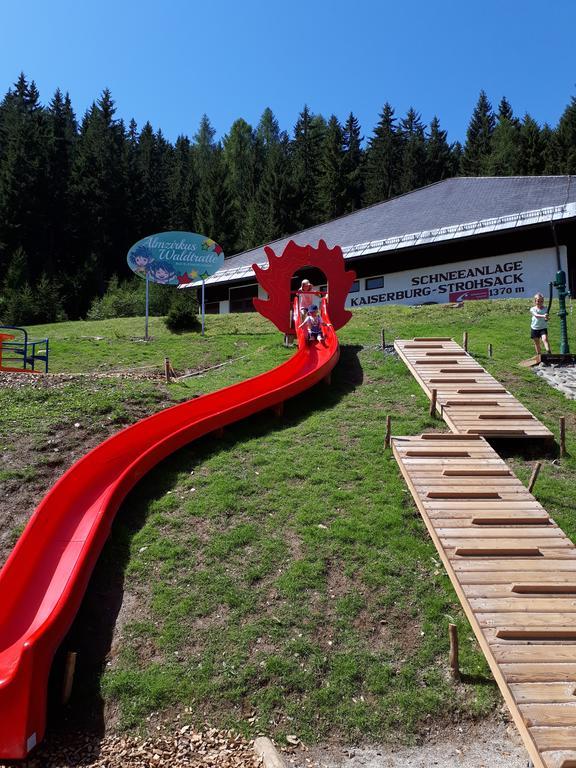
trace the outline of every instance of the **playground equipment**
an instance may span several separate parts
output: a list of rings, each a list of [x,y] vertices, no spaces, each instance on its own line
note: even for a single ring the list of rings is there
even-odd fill
[[[302,330],[297,330],[298,348],[290,360],[272,370],[248,380],[173,407],[145,419],[116,434],[85,455],[62,476],[38,506],[0,574],[0,759],[23,759],[44,736],[48,678],[53,657],[77,613],[97,559],[108,536],[116,512],[129,490],[162,459],[194,440],[265,409],[277,407],[290,398],[328,378],[339,357],[339,344],[333,327],[329,327],[324,343],[307,344]],[[270,270],[257,270],[257,277],[272,278],[280,263],[290,276],[305,265],[330,262],[330,302],[322,301],[322,315],[327,323],[332,310],[340,327],[348,320],[333,296],[346,297],[343,289],[356,275],[345,271],[341,249],[328,249],[322,240],[316,249],[289,243],[280,259],[269,249]],[[267,278],[265,287],[269,295],[269,319],[276,318],[285,328],[291,314],[290,287]]]
[[[437,409],[452,431],[462,434],[477,434],[492,438],[522,438],[553,439],[553,433],[542,423],[452,339],[441,337],[394,341],[394,348],[430,399],[435,393]]]
[[[487,442],[485,437],[550,438],[552,434],[451,339],[429,337],[395,341],[396,349],[427,394],[437,384],[437,403],[453,434],[431,433],[413,437],[394,437],[391,442],[396,459],[531,758],[533,768],[569,768],[576,765],[576,704],[574,697],[576,678],[576,547]]]
[[[49,339],[30,340],[25,328],[14,326],[0,326],[0,371],[11,372],[38,373],[35,366],[39,361],[44,367],[44,373],[48,373],[49,355]],[[17,362],[21,365],[13,365]]]

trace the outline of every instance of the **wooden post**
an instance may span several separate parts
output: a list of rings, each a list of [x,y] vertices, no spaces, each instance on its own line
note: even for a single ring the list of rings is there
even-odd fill
[[[459,682],[460,680],[459,659],[458,636],[457,625],[450,623],[449,626],[450,651],[449,660],[451,675],[454,681]]]
[[[466,352],[468,351],[468,332],[466,331],[464,331],[463,336],[463,347]]]
[[[382,328],[381,333],[381,342],[382,350],[384,353],[385,345],[385,330],[386,329]]]
[[[542,462],[536,462],[530,478],[527,490],[531,493],[542,466]]]
[[[493,347],[491,343],[489,343],[488,346],[488,357],[491,358],[493,357]]]
[[[170,362],[168,357],[164,358],[164,370],[166,382],[170,382]]]
[[[430,416],[434,418],[436,417],[437,392],[437,388],[433,388],[431,391],[430,410]]]
[[[389,414],[386,418],[386,426],[385,443],[384,445],[385,449],[389,449],[391,444],[391,417]]]
[[[565,417],[561,416],[560,419],[560,456],[562,457],[566,455],[565,432]]]
[[[77,656],[77,652],[68,652],[66,656],[63,685],[62,690],[62,703],[64,704],[68,703],[71,695],[75,671]]]

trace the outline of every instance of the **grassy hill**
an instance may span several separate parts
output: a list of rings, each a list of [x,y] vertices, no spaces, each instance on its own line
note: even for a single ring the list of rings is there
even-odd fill
[[[451,335],[459,342],[467,329],[470,353],[557,434],[559,415],[567,416],[568,450],[573,453],[576,406],[516,362],[532,355],[526,302],[472,302],[459,309],[444,307],[362,309],[340,333],[342,356],[330,387],[321,385],[286,404],[283,419],[267,412],[229,428],[223,438],[206,437],[165,461],[141,482],[123,505],[68,644],[80,649],[80,677],[69,712],[89,708],[117,727],[142,726],[151,712],[222,726],[232,725],[247,733],[295,734],[306,742],[329,738],[366,741],[399,734],[407,740],[434,724],[484,715],[495,709],[500,697],[391,453],[383,450],[386,415],[392,414],[394,434],[414,434],[446,426],[428,416],[428,401],[402,362],[380,349],[380,331],[385,328],[387,341],[419,335]],[[142,342],[143,319],[69,323],[33,328],[33,335],[50,335],[54,379],[49,386],[37,382],[14,388],[0,385],[0,434],[2,445],[0,521],[5,529],[4,556],[43,492],[73,460],[122,425],[175,402],[231,384],[280,364],[294,352],[283,347],[280,334],[262,317],[251,315],[209,316],[206,335],[169,335],[160,319],[151,319],[151,342]],[[570,536],[575,537],[576,461],[547,456],[534,494]],[[460,625],[463,683],[454,686],[447,672],[449,620]],[[529,445],[504,457],[520,478],[526,480],[540,447]],[[165,385],[159,374],[166,355],[176,369],[205,371],[178,384]],[[129,375],[106,375],[120,369],[138,369]],[[494,358],[487,358],[488,342],[494,346]]]

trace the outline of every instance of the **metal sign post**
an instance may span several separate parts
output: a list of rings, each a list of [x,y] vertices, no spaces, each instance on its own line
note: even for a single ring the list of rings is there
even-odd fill
[[[204,336],[205,332],[205,280],[206,279],[202,278],[202,300],[201,298],[202,304],[202,330],[201,335]]]
[[[146,274],[145,305],[145,340],[148,341],[149,337],[148,333],[149,317],[149,275],[147,269]]]

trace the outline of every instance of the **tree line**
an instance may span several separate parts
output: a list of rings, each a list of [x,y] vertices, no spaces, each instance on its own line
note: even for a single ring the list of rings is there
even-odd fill
[[[505,97],[495,111],[483,90],[472,113],[464,144],[449,141],[436,116],[427,126],[413,107],[401,118],[389,103],[385,103],[370,137],[366,137],[352,111],[343,123],[334,114],[327,119],[304,106],[291,132],[282,129],[270,108],[265,109],[255,128],[239,117],[220,142],[206,114],[192,138],[181,134],[173,144],[148,122],[140,129],[132,119],[127,126],[118,116],[110,90],[105,90],[78,121],[68,94],[57,90],[48,105],[42,105],[36,84],[21,74],[0,105],[0,322],[12,324],[83,318],[114,276],[128,277],[125,255],[131,244],[147,234],[167,230],[187,230],[206,234],[221,244],[227,256],[451,176],[576,174],[576,98],[572,98],[556,126],[540,125],[528,113],[519,119]]]

